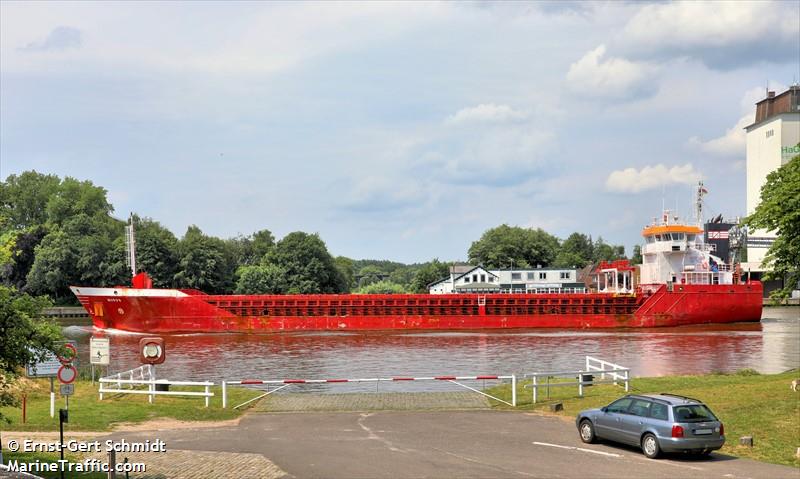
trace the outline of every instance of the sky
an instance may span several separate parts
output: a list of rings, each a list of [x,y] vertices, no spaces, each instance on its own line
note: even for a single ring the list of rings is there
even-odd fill
[[[92,2],[0,2],[0,7],[0,178],[30,169],[88,180],[106,188],[118,218],[133,212],[158,220],[180,237],[192,223],[211,235],[229,237],[267,228],[279,238],[296,230],[319,233],[334,255],[411,262],[466,259],[468,247],[487,229],[502,224],[541,228],[564,239],[575,230],[630,248],[639,242],[641,229],[666,206],[688,216],[694,187],[701,178],[707,187],[706,213],[734,218],[745,213],[745,126],[753,120],[755,102],[800,80],[800,1],[687,3],[481,2],[468,3]]]

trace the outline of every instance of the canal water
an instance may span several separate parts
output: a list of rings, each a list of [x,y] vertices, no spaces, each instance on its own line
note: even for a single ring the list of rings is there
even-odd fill
[[[765,308],[761,323],[604,331],[536,330],[454,332],[400,332],[354,333],[332,332],[251,334],[193,334],[165,335],[167,362],[158,366],[157,376],[175,380],[312,379],[447,375],[499,375],[581,369],[587,354],[631,368],[633,376],[656,376],[720,371],[727,372],[751,368],[763,373],[774,373],[800,367],[800,307]],[[110,337],[112,352],[110,372],[118,372],[138,366],[138,341],[144,335],[120,332],[103,333],[84,323],[68,325],[66,335],[78,341],[82,365],[88,365],[89,337],[105,335]],[[438,390],[449,385],[426,383],[382,383],[379,391]],[[314,387],[310,389],[340,392],[375,390],[375,384]]]

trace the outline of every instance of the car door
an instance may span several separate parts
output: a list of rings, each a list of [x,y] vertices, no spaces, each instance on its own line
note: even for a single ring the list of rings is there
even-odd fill
[[[648,425],[648,419],[653,402],[642,399],[634,399],[627,412],[621,419],[621,428],[622,442],[633,445],[638,445],[642,434]]]
[[[622,426],[621,422],[628,409],[632,402],[632,398],[622,398],[608,405],[603,412],[602,410],[597,417],[595,428],[597,436],[603,438],[616,441],[623,441],[624,436],[622,432]]]

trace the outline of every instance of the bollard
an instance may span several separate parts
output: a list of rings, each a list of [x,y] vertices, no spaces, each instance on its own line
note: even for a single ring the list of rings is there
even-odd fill
[[[754,447],[754,443],[753,436],[741,436],[739,440],[739,444],[745,446],[750,447]]]
[[[221,385],[222,387],[222,408],[227,408],[227,390],[226,385],[227,385],[226,381],[222,381]]]
[[[550,407],[550,411],[553,412],[563,411],[563,403],[559,402],[552,404],[548,407]]]
[[[116,471],[115,473],[116,465],[116,459],[115,450],[112,448],[108,453],[108,479],[116,479]]]

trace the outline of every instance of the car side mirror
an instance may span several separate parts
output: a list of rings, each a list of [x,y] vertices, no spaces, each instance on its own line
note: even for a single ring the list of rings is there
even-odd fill
[[[608,411],[608,408],[606,407],[602,407],[601,410],[604,414],[605,413]]]

